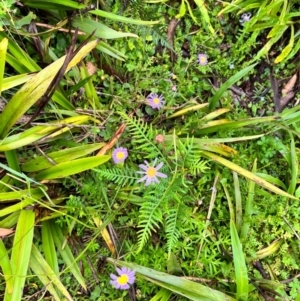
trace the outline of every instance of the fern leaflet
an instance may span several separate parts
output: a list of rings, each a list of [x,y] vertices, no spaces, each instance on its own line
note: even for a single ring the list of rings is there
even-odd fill
[[[139,178],[134,170],[127,168],[121,168],[123,169],[117,168],[113,168],[111,169],[94,169],[100,176],[119,185],[123,187],[127,185],[133,185]]]

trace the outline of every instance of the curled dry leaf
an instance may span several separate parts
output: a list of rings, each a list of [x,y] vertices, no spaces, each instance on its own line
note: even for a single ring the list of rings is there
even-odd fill
[[[14,232],[14,230],[12,229],[0,228],[0,238],[4,238],[4,237],[9,235],[10,234]]]
[[[288,92],[285,96],[280,99],[280,108],[282,109],[288,104],[290,100],[294,97],[295,93],[294,91],[290,91],[292,92]]]
[[[297,80],[297,74],[295,73],[292,77],[287,83],[284,87],[281,92],[282,92],[282,97],[285,97],[288,93],[292,91],[294,87]]]

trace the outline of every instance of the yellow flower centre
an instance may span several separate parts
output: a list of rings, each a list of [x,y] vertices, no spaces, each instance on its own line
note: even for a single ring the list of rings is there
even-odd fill
[[[156,97],[153,99],[153,103],[156,104],[156,105],[160,103],[160,99]]]
[[[147,176],[150,177],[155,177],[157,172],[155,168],[153,167],[149,167],[146,172]]]
[[[206,62],[206,58],[205,57],[201,57],[200,59],[201,63],[205,63]]]
[[[119,160],[124,158],[125,156],[124,152],[118,152],[116,155],[117,159],[119,159]]]
[[[121,276],[117,278],[117,280],[118,284],[123,285],[127,284],[127,283],[129,279],[128,275],[124,274],[121,275]]]

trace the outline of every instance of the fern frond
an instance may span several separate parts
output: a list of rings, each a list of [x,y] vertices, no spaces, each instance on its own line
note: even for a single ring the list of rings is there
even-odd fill
[[[148,196],[149,201],[147,200],[142,206],[140,210],[140,220],[138,226],[142,229],[138,231],[138,246],[137,253],[140,252],[148,240],[151,234],[151,231],[155,231],[155,227],[158,228],[162,220],[162,213],[160,208],[160,204],[162,200],[154,196]]]
[[[175,51],[174,49],[167,39],[167,38],[164,32],[167,30],[163,29],[165,31],[161,32],[161,27],[154,26],[156,27],[150,28],[151,32],[151,37],[152,35],[153,42],[155,45],[159,45],[159,44],[163,47],[165,47],[170,50]]]
[[[124,167],[125,168],[100,169],[94,169],[100,176],[119,185],[123,187],[127,185],[133,185],[139,178],[135,171],[131,169]]]
[[[152,37],[152,41],[155,46],[161,45],[161,46],[171,50],[174,51],[175,51],[171,44],[169,42],[166,35],[166,31],[167,31],[165,26],[160,26],[158,25],[151,27],[145,27],[147,26],[141,27],[140,27],[138,32],[136,33],[140,36],[145,39],[147,35]]]
[[[144,198],[146,201],[141,207],[140,211],[139,224],[138,226],[142,229],[138,231],[138,253],[142,249],[148,240],[151,234],[151,231],[156,231],[165,219],[166,221],[166,228],[168,252],[171,252],[180,235],[179,227],[179,223],[183,218],[185,210],[185,205],[184,204],[189,202],[191,198],[188,195],[188,189],[181,184],[180,176],[177,176],[166,188],[161,184],[155,186],[149,193],[145,192]],[[179,199],[178,195],[187,196],[183,199]],[[163,187],[164,191],[161,191]]]
[[[196,176],[206,171],[206,170],[210,168],[207,166],[208,162],[197,159],[198,160],[195,160],[193,164],[192,163],[189,170],[192,175]]]
[[[177,242],[180,236],[180,233],[178,225],[178,219],[181,206],[180,202],[176,203],[176,207],[169,210],[166,219],[166,228],[167,246],[168,254],[170,254],[174,246]]]
[[[183,143],[180,139],[178,142],[178,151],[181,155],[182,161],[181,165],[186,169],[193,175],[196,175],[203,172],[208,168],[207,165],[207,161],[204,161],[200,160],[201,156],[201,152],[199,148],[194,144],[193,137],[191,138],[187,137]]]
[[[151,159],[159,157],[163,158],[163,155],[155,143],[155,137],[157,133],[152,126],[147,124],[142,120],[132,117],[132,118],[127,115],[123,113],[119,113],[125,121],[132,137],[132,144],[135,145],[137,150],[142,150],[144,153],[144,157]]]
[[[144,0],[121,0],[121,3],[123,7],[123,10],[130,11],[130,16],[134,18],[137,17],[144,17],[144,10],[145,12],[144,4],[145,6]]]

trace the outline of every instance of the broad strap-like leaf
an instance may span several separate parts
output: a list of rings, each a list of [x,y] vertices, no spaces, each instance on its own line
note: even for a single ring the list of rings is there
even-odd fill
[[[297,199],[295,196],[291,195],[275,186],[272,184],[261,178],[249,171],[230,161],[215,154],[206,151],[202,151],[202,153],[205,157],[210,158],[214,161],[219,163],[225,166],[243,176],[253,181],[257,184],[279,195],[293,199]]]
[[[21,89],[16,92],[12,98],[8,103],[3,111],[0,115],[0,138],[4,138],[8,133],[17,120],[25,114],[29,108],[33,106],[44,94],[55,76],[59,71],[63,64],[65,60],[65,55],[38,73],[29,80],[23,85]],[[99,40],[94,40],[85,45],[75,56],[69,64],[66,71],[67,72],[80,61],[93,49],[97,46]]]
[[[230,219],[230,229],[232,246],[233,258],[234,263],[237,292],[236,294],[237,300],[244,301],[248,300],[249,285],[248,278],[245,256],[242,249],[242,245],[241,245],[235,225],[234,221]]]
[[[18,301],[22,299],[23,290],[28,272],[28,269],[33,239],[35,215],[34,211],[29,209],[23,209],[20,214],[17,225],[12,249],[11,260],[11,266],[13,278],[13,290],[11,294],[6,289],[4,300]]]
[[[217,103],[221,98],[225,91],[235,83],[251,71],[257,64],[258,63],[255,63],[245,68],[238,72],[227,80],[219,89],[215,94],[214,96],[209,99],[209,109],[212,110],[214,109]]]
[[[35,245],[33,245],[32,248],[30,262],[30,267],[43,284],[45,287],[56,301],[60,301],[62,300],[57,293],[56,289],[60,291],[62,295],[66,297],[68,301],[72,301],[73,300],[71,296],[60,280],[56,273],[54,272],[44,258]]]
[[[160,286],[169,290],[175,293],[195,301],[235,301],[237,300],[221,292],[212,289],[207,286],[197,283],[191,281],[184,278],[178,277],[152,269],[132,263],[124,262],[110,258],[107,258],[107,261],[115,265],[124,266],[133,270],[137,272],[139,276],[141,276],[145,279]]]
[[[88,170],[105,163],[106,162],[112,157],[108,155],[102,155],[100,156],[95,156],[87,158],[83,158],[60,163],[38,173],[35,178],[38,180],[48,180],[60,178],[64,178],[68,176]]]
[[[66,266],[66,271],[70,271],[74,276],[81,286],[86,290],[87,288],[85,281],[81,273],[77,263],[74,257],[68,244],[66,244],[63,248],[63,244],[65,240],[65,238],[60,227],[59,228],[58,224],[52,223],[51,226],[52,236],[54,240],[57,250],[60,254]]]

